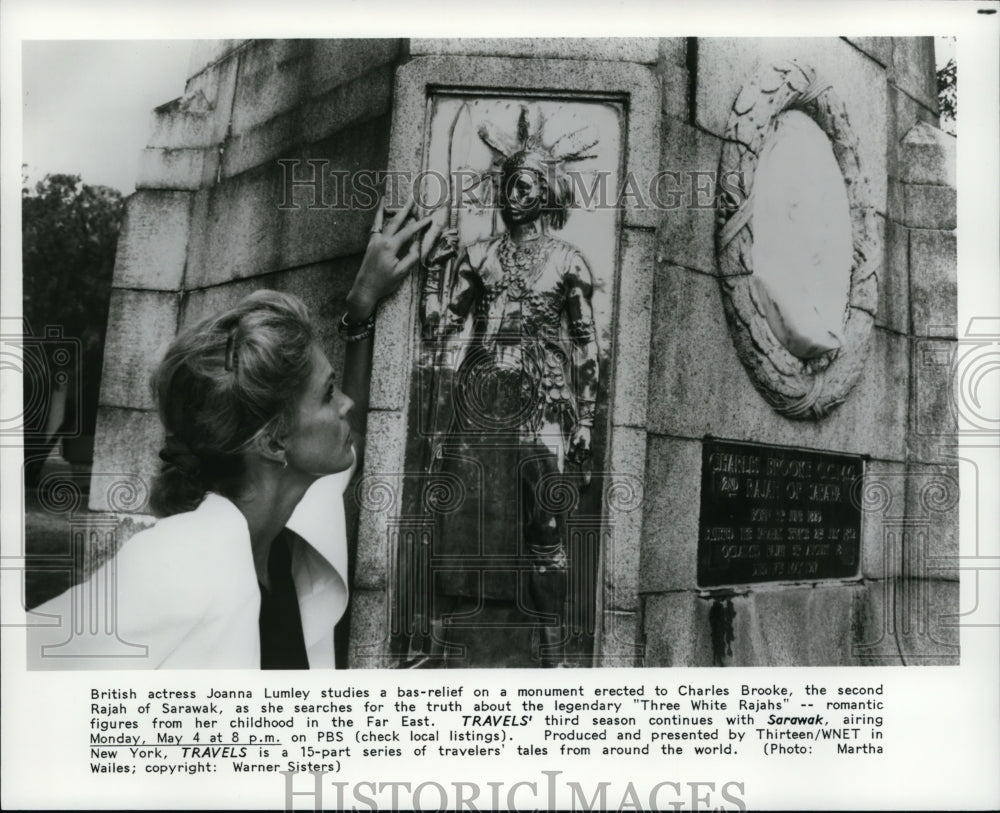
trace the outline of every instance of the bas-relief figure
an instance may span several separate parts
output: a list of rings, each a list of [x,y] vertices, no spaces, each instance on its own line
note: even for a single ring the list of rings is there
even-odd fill
[[[522,105],[515,132],[505,132],[489,119],[478,122],[476,132],[494,155],[490,192],[503,224],[491,237],[459,245],[457,189],[453,189],[448,226],[427,248],[420,312],[424,344],[433,357],[429,389],[424,398],[431,470],[465,486],[465,498],[455,510],[435,512],[434,555],[453,564],[432,570],[433,608],[429,665],[485,665],[469,662],[448,664],[448,631],[442,620],[461,607],[492,601],[512,604],[532,622],[536,632],[535,662],[545,666],[565,666],[568,559],[566,518],[568,503],[562,490],[588,483],[595,414],[600,393],[598,340],[592,304],[594,278],[586,257],[575,245],[555,235],[568,219],[574,192],[565,168],[590,157],[599,139],[594,127],[585,125],[546,141],[545,119],[539,109]],[[462,106],[451,129],[450,158],[453,170],[472,127],[468,106]]]

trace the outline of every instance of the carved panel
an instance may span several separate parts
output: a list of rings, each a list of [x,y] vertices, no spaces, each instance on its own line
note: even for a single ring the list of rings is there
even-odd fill
[[[859,159],[858,144],[842,100],[813,69],[794,60],[767,66],[741,90],[733,104],[720,163],[720,178],[730,178],[720,202],[716,249],[726,315],[737,352],[758,390],[777,412],[793,419],[820,419],[843,402],[859,378],[868,349],[870,334],[877,307],[877,276],[881,258],[870,180]],[[827,342],[789,340],[778,328],[772,303],[754,276],[754,182],[761,158],[781,124],[783,116],[793,112],[805,114],[824,131],[845,184],[852,238],[849,289],[841,330]],[[802,239],[802,235],[791,234],[788,239]]]

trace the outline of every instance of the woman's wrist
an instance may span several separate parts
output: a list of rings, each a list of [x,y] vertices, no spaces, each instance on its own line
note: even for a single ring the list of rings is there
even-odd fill
[[[375,311],[378,303],[373,301],[369,298],[352,290],[348,295],[346,299],[346,319],[348,323],[356,325],[367,321]]]

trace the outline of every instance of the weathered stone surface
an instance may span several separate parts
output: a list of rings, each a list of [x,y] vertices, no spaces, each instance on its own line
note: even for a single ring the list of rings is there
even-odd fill
[[[281,211],[277,208],[283,193],[277,168],[268,167],[248,172],[196,193],[192,214],[192,228],[188,248],[186,282],[188,288],[205,287],[275,271],[281,267],[279,260],[281,236]]]
[[[603,605],[606,609],[634,611],[638,608],[640,550],[647,482],[643,481],[647,437],[644,430],[627,427],[614,427],[611,433],[610,446],[609,485],[604,495],[606,510],[605,521],[613,524],[614,549],[603,551],[604,563],[604,588]]]
[[[903,662],[908,665],[949,665],[959,663],[960,595],[959,581],[931,579],[905,579],[900,581],[895,595],[896,603],[894,622],[895,637],[902,655]]]
[[[149,147],[170,149],[191,148],[210,148],[221,144],[227,136],[239,59],[233,52],[190,78],[183,95],[156,108],[152,115],[151,135],[147,143]]]
[[[916,184],[941,185],[954,188],[956,184],[956,161],[957,139],[953,136],[928,123],[922,121],[914,124],[902,138],[900,152],[900,178],[907,183]]]
[[[300,158],[305,146],[329,138],[343,129],[383,115],[390,109],[393,75],[391,65],[378,68],[331,89],[324,95],[303,100],[301,104],[228,139],[222,161],[222,177],[230,177],[270,161]],[[338,198],[333,179],[327,177],[324,198],[331,204]],[[309,177],[312,170],[304,165],[295,172],[295,177]],[[379,170],[385,167],[380,165],[366,169]],[[328,170],[341,169],[333,164]]]
[[[352,591],[351,600],[352,604],[351,615],[350,643],[348,668],[385,668],[390,666],[388,654],[389,640],[389,608],[387,596],[384,590],[373,590],[356,588]]]
[[[957,243],[955,231],[911,230],[909,241],[910,299],[912,314],[912,331],[914,336],[929,336],[956,335],[957,307]]]
[[[933,37],[894,37],[892,68],[889,80],[933,112],[937,112],[936,68]]]
[[[623,251],[618,286],[618,317],[615,327],[612,361],[615,371],[611,420],[612,424],[645,427],[647,405],[651,315],[655,258],[655,238],[650,232],[627,229],[622,231]]]
[[[386,114],[391,107],[394,72],[391,64],[374,69],[344,84],[335,87],[322,96],[308,101],[301,107],[300,122],[300,137],[303,144],[321,140],[346,127],[360,121]]]
[[[105,406],[112,406],[150,409],[155,407],[149,387],[150,375],[175,335],[178,316],[178,296],[173,293],[114,289],[111,297],[108,322],[112,327],[107,336],[100,396],[100,403]]]
[[[117,529],[117,544],[121,544],[136,532],[140,531],[154,523],[154,517],[136,512],[148,511],[148,501],[153,482],[153,477],[158,470],[159,462],[157,457],[156,464],[158,468],[146,474],[131,473],[122,471],[106,473],[95,469],[91,474],[89,502],[91,507],[100,505],[122,519]]]
[[[956,229],[957,224],[957,192],[955,188],[947,186],[917,185],[902,183],[901,187],[903,196],[903,225],[914,228],[948,230]]]
[[[141,153],[135,189],[197,190],[202,185],[204,178],[206,151],[201,149],[172,149],[148,148]]]
[[[909,233],[907,229],[890,220],[879,217],[879,229],[884,232],[885,259],[878,277],[878,314],[876,318],[876,324],[902,334],[908,333],[909,326]]]
[[[903,191],[903,183],[894,178],[890,177],[887,183],[887,204],[885,218],[896,223],[902,223],[905,215],[905,207]]]
[[[374,343],[372,372],[369,399],[370,408],[384,410],[402,410],[406,403],[410,369],[413,365],[414,343],[417,339],[414,322],[414,303],[420,278],[419,273],[413,273],[409,282],[403,284],[397,292],[384,300],[378,311]]]
[[[588,60],[628,61],[646,63],[655,63],[659,55],[657,38],[584,38],[556,37],[552,38],[502,38],[414,39],[410,40],[410,52],[412,56],[434,54],[510,57],[552,58]]]
[[[713,664],[712,634],[709,626],[707,602],[690,592],[678,592],[644,596],[643,628],[642,633],[645,644],[645,655],[644,666],[653,667],[706,666]]]
[[[208,288],[192,290],[186,294],[183,300],[179,321],[179,328],[186,328],[233,306],[246,296],[259,289],[275,287],[275,275],[267,275],[256,279],[238,280]]]
[[[674,117],[665,117],[661,158],[661,171],[675,174],[664,178],[658,197],[662,207],[659,211],[659,226],[657,234],[657,261],[670,263],[710,274],[716,274],[715,236],[717,211],[714,205],[714,185],[697,173],[717,173],[721,152],[722,140]],[[704,188],[707,184],[711,192],[697,192],[698,187]]]
[[[372,194],[370,207],[366,207],[361,197],[352,194],[353,205],[347,208],[311,209],[307,206],[292,210],[281,210],[280,265],[284,268],[312,263],[363,252],[367,245],[378,199]],[[352,173],[364,170],[374,173],[386,167],[389,123],[384,116],[360,124],[303,150],[301,156],[306,159],[328,159],[330,169]]]
[[[925,463],[943,461],[954,453],[948,449],[955,445],[958,417],[956,413],[957,383],[954,378],[958,344],[953,340],[943,339],[916,338],[911,340],[913,345],[912,354],[913,403],[910,414],[910,430],[908,445],[912,460]]]
[[[910,544],[903,549],[903,574],[910,579],[940,580],[958,581],[959,531],[958,503],[959,499],[959,468],[957,464],[932,466],[913,462],[909,465],[906,494]]]
[[[288,270],[275,275],[275,288],[280,291],[296,295],[307,304],[315,333],[315,337],[322,349],[327,353],[339,381],[343,367],[344,342],[339,336],[337,325],[346,308],[346,298],[361,262],[361,257],[357,256]]]
[[[666,53],[662,55],[657,70],[659,74],[662,90],[661,110],[663,115],[686,121],[690,120],[690,95],[688,91],[690,80],[690,74],[683,57],[687,50],[682,47],[679,62],[675,61],[677,53],[673,47]]]
[[[806,666],[845,665],[851,662],[851,649],[853,641],[853,607],[857,594],[866,589],[861,585],[845,585],[802,587],[754,592],[745,596],[736,596],[731,600],[735,616],[731,621],[733,636],[731,656],[727,645],[724,664],[736,666],[766,666],[801,665]]]
[[[175,291],[180,289],[184,279],[186,250],[192,213],[192,194],[188,192],[143,190],[128,198],[115,258],[114,285],[120,287]]]
[[[841,405],[820,421],[797,421],[778,416],[755,390],[736,353],[727,329],[717,280],[672,265],[657,269],[654,292],[648,426],[650,432],[692,438],[708,435],[729,439],[799,446],[846,453],[867,454],[887,460],[904,460],[909,373],[906,339],[876,328],[870,340],[869,351],[859,382]]]
[[[854,637],[851,647],[851,663],[858,665],[890,666],[903,664],[892,627],[894,622],[894,605],[898,579],[892,579],[867,583],[856,595],[852,610],[853,617]]]
[[[156,412],[103,406],[99,410],[97,426],[93,472],[101,477],[96,486],[91,490],[89,508],[94,511],[112,511],[109,499],[111,489],[102,485],[110,486],[117,475],[140,478],[147,487],[146,492],[159,468],[158,452],[162,445],[163,430]],[[143,513],[147,508],[144,503],[135,505],[135,513]]]
[[[643,648],[639,635],[638,617],[636,613],[607,611],[603,614],[600,647],[596,665],[603,667],[634,667],[643,665]]]
[[[248,41],[244,39],[199,39],[194,41],[189,62],[188,77],[193,77],[211,67],[214,63],[219,62]]]
[[[883,67],[891,66],[892,54],[892,37],[859,37],[843,37],[849,42],[862,52],[877,62]]]
[[[646,598],[647,665],[734,666],[837,665],[850,664],[854,631],[852,611],[857,595],[865,590],[860,584],[786,588],[715,598],[703,598],[691,593],[674,593]]]
[[[862,514],[862,576],[867,579],[881,580],[898,577],[902,566],[902,533],[906,518],[907,484],[906,463],[875,460],[866,463],[864,486],[856,495]]]
[[[399,514],[402,497],[402,474],[404,470],[405,424],[403,416],[395,412],[370,411],[368,417],[364,471],[357,488],[377,487],[377,494],[373,497],[360,499],[361,508],[354,582],[360,589],[385,589],[390,569],[390,556],[396,556],[389,542],[390,520]],[[385,497],[388,501],[383,504],[380,497]]]
[[[696,587],[699,526],[702,443],[698,440],[687,440],[649,435],[645,480],[647,486],[641,547],[639,591],[643,593],[653,593],[674,590],[691,590]]]
[[[945,183],[944,166],[940,156],[927,155],[927,162],[919,160],[915,163],[910,153],[904,161],[903,139],[916,125],[923,123],[938,132],[938,119],[935,114],[890,83],[888,84],[888,95],[889,127],[888,174],[890,178],[902,178],[906,173],[907,181],[915,183]]]
[[[698,68],[695,110],[697,124],[720,137],[724,136],[732,104],[744,83],[766,64],[794,58],[814,68],[822,81],[832,84],[832,89],[845,103],[850,123],[858,140],[858,156],[865,174],[871,179],[874,204],[879,212],[885,212],[885,161],[887,138],[887,106],[885,72],[883,68],[843,40],[831,38],[749,38],[741,39],[701,38],[698,42]]]
[[[302,100],[309,59],[309,40],[280,39],[276,40],[254,40],[241,52],[240,63],[231,118],[231,133],[239,135],[279,114],[295,108]]]
[[[221,145],[230,133],[230,121],[236,87],[239,63],[239,55],[234,51],[208,69],[190,78],[185,89],[185,95],[202,94],[211,108],[210,121],[203,131],[200,144],[170,143],[162,144],[150,143],[150,146],[214,146]]]
[[[658,45],[659,59],[660,63],[683,67],[686,66],[688,58],[689,38],[683,37],[664,37],[658,39]]]
[[[334,207],[333,183],[324,179],[321,191],[328,206],[309,207],[314,201],[314,189],[286,183],[282,166],[270,165],[242,173],[196,195],[193,231],[188,258],[188,286],[203,287],[364,251],[374,212],[362,206]],[[385,165],[386,121],[378,118],[299,152],[294,158],[324,162],[330,171],[370,169],[373,173]],[[377,200],[371,195],[372,207]]]
[[[295,157],[300,140],[298,109],[274,117],[227,139],[220,163],[221,174],[222,178],[228,178],[269,162]]]
[[[311,96],[319,96],[364,74],[379,66],[394,64],[401,54],[402,41],[397,39],[318,39],[310,41],[311,51],[306,85]]]
[[[152,114],[151,134],[147,145],[152,148],[177,149],[200,149],[212,146],[216,135],[213,128],[214,108],[208,99],[197,91],[189,96],[181,97],[155,109]]]

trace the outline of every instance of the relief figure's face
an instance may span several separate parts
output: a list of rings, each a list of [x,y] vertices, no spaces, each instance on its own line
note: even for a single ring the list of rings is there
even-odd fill
[[[536,170],[522,167],[514,167],[503,175],[501,189],[503,212],[507,222],[516,224],[529,223],[537,219],[542,211],[546,196],[546,186]]]

